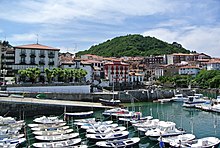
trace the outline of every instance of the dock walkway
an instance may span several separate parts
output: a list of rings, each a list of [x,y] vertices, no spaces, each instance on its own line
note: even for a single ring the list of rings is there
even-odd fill
[[[0,97],[0,103],[3,102],[7,103],[24,104],[32,104],[45,105],[49,105],[66,106],[73,106],[84,107],[101,108],[106,108],[110,109],[114,107],[110,106],[105,106],[100,103],[89,102],[75,101],[59,100],[45,99],[29,98],[23,97],[25,98],[7,97]]]

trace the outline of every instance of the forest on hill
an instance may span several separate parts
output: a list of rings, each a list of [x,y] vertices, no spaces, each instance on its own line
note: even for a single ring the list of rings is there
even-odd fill
[[[106,41],[97,45],[92,46],[87,50],[78,52],[77,55],[78,56],[86,54],[93,54],[106,57],[112,57],[133,56],[140,56],[159,55],[177,53],[190,53],[190,51],[183,48],[181,44],[174,42],[171,44],[168,43],[160,40],[154,37],[147,36],[145,37],[141,35],[137,34],[133,35],[129,35],[117,37],[114,38]]]

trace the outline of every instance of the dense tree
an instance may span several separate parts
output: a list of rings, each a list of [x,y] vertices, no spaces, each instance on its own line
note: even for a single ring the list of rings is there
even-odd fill
[[[148,37],[150,36],[145,37],[141,35],[128,35],[126,36],[117,37],[111,40],[107,40],[107,41],[98,45],[93,46],[88,50],[82,51],[77,53],[77,57],[78,56],[85,54],[94,54],[107,57],[112,56],[118,57],[125,56],[140,56],[159,55],[177,53],[190,53],[190,51],[185,49],[181,46],[177,46],[172,44],[169,44],[153,37]]]
[[[18,72],[21,76],[22,80],[26,81],[26,77],[33,83],[35,83],[37,79],[38,77],[39,79],[40,73],[40,69],[38,68],[28,68],[24,70],[19,70]]]

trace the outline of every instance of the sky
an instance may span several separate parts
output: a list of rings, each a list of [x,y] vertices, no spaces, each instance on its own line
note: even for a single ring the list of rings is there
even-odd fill
[[[191,51],[196,51],[200,53],[205,53],[214,57],[220,57],[220,0],[0,0],[0,40],[8,40],[14,46],[37,43],[49,46],[60,48],[62,52],[76,52],[89,49],[92,45],[96,45],[114,37],[130,34],[140,34],[144,36],[148,36],[155,37],[168,43],[177,42],[181,44],[185,48]]]

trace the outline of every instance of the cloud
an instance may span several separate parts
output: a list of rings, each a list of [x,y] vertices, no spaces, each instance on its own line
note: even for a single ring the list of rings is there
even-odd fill
[[[66,0],[58,1],[54,2],[54,0],[40,0],[36,1],[32,0],[24,0],[20,1],[13,1],[9,6],[9,4],[5,6],[3,2],[0,7],[1,11],[0,18],[8,20],[17,22],[30,23],[56,23],[56,24],[69,22],[70,20],[74,21],[79,20],[86,20],[98,22],[105,23],[119,22],[125,18],[131,16],[145,16],[160,13],[164,13],[172,10],[172,3],[167,3],[163,0],[138,0],[134,1],[132,0],[128,1],[120,0],[80,0],[82,1],[76,0]],[[158,7],[162,5],[164,7]]]
[[[214,57],[219,56],[220,54],[220,49],[219,51],[220,45],[220,35],[219,37],[220,31],[220,27],[218,26],[205,26],[199,27],[193,26],[189,26],[178,30],[174,30],[165,28],[160,28],[149,30],[143,33],[144,36],[153,36],[164,41],[171,43],[175,41],[183,45],[186,49],[196,51],[202,53],[206,53]]]
[[[31,33],[26,33],[24,34],[14,34],[10,37],[8,38],[9,40],[10,42],[10,40],[15,42],[19,42],[26,41],[36,42],[38,37],[37,38],[37,34]]]

